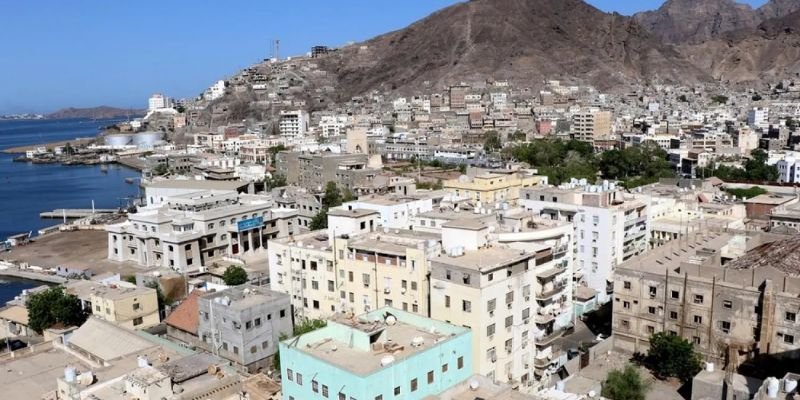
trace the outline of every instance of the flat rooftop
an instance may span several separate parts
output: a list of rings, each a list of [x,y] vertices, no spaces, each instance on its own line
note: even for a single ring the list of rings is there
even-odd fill
[[[744,203],[749,204],[757,204],[778,205],[783,204],[794,199],[794,196],[787,196],[772,194],[763,194],[744,200]]]
[[[169,179],[167,180],[161,180],[153,181],[147,184],[146,188],[186,189],[207,190],[236,190],[249,184],[249,182],[239,181],[224,181],[202,180],[188,180]]]
[[[242,310],[250,308],[260,304],[269,303],[281,300],[286,300],[288,304],[288,295],[270,290],[263,287],[259,287],[251,285],[239,285],[221,291],[208,293],[200,298],[212,301],[216,298],[222,298],[230,302],[227,304],[222,303],[227,307]]]
[[[503,247],[490,247],[472,251],[465,251],[463,255],[455,257],[448,255],[442,255],[431,260],[433,265],[438,264],[449,266],[474,270],[482,272],[486,271],[490,271],[523,261],[534,257],[536,253],[532,253]]]
[[[349,248],[357,249],[401,256],[405,255],[408,248],[417,248],[421,245],[425,248],[429,247],[427,242],[431,240],[438,241],[440,237],[437,235],[418,231],[402,230],[389,230],[388,232],[384,231],[372,232],[365,235],[360,235],[347,243]]]
[[[333,208],[328,211],[328,216],[349,217],[353,217],[358,218],[375,214],[379,214],[376,210],[360,209],[355,209],[349,210],[341,208]]]

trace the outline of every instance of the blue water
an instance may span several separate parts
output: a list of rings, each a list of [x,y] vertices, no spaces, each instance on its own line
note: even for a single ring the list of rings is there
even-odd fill
[[[13,234],[32,231],[58,224],[62,220],[44,220],[39,218],[39,213],[60,208],[90,208],[93,199],[97,208],[117,208],[126,202],[123,198],[137,195],[137,186],[125,183],[125,178],[140,177],[139,172],[119,165],[109,165],[107,173],[103,173],[100,166],[63,166],[59,164],[37,164],[13,162],[14,155],[0,153],[0,241]],[[72,119],[68,120],[0,121],[0,149],[19,146],[97,136],[99,127],[109,125],[120,120],[97,120]]]
[[[32,288],[49,284],[23,279],[4,277],[0,279],[0,308],[8,301],[21,294],[22,290],[27,289],[32,289]]]

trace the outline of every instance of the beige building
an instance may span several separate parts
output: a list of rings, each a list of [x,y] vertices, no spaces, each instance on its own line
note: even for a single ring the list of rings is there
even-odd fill
[[[572,132],[576,140],[587,141],[592,141],[596,139],[606,139],[612,134],[612,113],[609,111],[604,111],[594,109],[590,110],[586,110],[573,114],[572,119]]]
[[[464,197],[476,202],[480,202],[484,204],[492,204],[506,202],[512,205],[516,205],[520,197],[520,189],[533,187],[547,181],[545,177],[520,173],[508,174],[484,173],[471,178],[463,176],[458,179],[449,180],[444,182],[443,186],[445,190],[459,197]]]
[[[105,284],[98,282],[82,280],[70,281],[66,286],[66,291],[80,299],[85,310],[89,311],[95,316],[125,328],[132,329],[145,329],[159,324],[160,320],[157,295],[157,291],[151,288],[135,286],[127,283],[113,284]]]
[[[438,235],[406,230],[379,228],[380,214],[375,211],[359,209],[349,210],[334,209],[329,212],[329,227],[327,231],[316,231],[297,236],[270,241],[269,254],[271,285],[273,290],[290,294],[295,312],[299,317],[312,318],[326,318],[337,313],[347,313],[358,314],[386,306],[393,307],[429,317],[428,292],[428,259],[439,253]]]
[[[659,332],[669,332],[689,340],[706,360],[719,363],[730,362],[734,367],[759,354],[796,359],[800,356],[800,320],[800,242],[799,238],[757,233],[715,233],[705,232],[657,249],[647,254],[630,260],[617,267],[614,284],[613,328],[617,346],[632,352],[647,352],[650,335]]]

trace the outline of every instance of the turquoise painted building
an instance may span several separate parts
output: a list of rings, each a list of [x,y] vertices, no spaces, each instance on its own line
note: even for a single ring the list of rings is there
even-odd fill
[[[434,320],[392,308],[387,307],[353,318],[343,318],[330,321],[326,327],[300,336],[282,341],[279,345],[281,364],[283,400],[333,399],[359,400],[422,399],[445,391],[469,378],[472,370],[471,333],[469,329]]]

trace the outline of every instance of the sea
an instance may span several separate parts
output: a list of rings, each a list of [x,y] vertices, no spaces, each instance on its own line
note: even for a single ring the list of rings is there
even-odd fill
[[[128,198],[138,195],[138,185],[126,183],[125,178],[136,178],[141,175],[138,171],[117,164],[109,165],[105,172],[99,165],[63,166],[59,164],[36,164],[12,161],[17,155],[0,153],[0,243],[13,234],[33,231],[34,236],[39,229],[59,224],[62,220],[40,219],[38,213],[61,208],[91,208],[93,200],[96,208],[117,208],[127,204]],[[22,120],[0,121],[0,150],[13,147],[98,136],[99,128],[113,124],[122,120],[63,119],[59,120]],[[38,286],[38,282],[0,278],[0,305],[17,295],[23,289]]]

